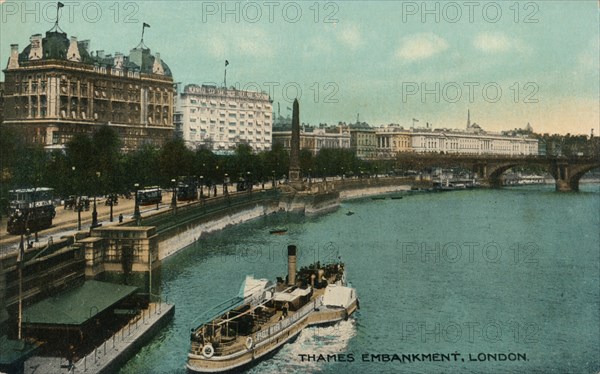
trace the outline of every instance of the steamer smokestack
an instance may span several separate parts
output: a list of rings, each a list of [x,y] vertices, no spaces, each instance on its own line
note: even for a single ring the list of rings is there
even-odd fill
[[[288,285],[295,285],[296,281],[296,246],[294,245],[289,245],[288,248]]]

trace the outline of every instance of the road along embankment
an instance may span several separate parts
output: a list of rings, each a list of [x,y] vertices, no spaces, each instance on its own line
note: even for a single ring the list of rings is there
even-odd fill
[[[197,241],[205,234],[276,212],[297,212],[309,215],[325,214],[338,208],[342,200],[410,190],[414,186],[422,187],[426,185],[409,178],[372,178],[370,179],[357,179],[335,180],[313,185],[303,191],[295,191],[288,187],[276,190],[261,190],[249,192],[236,193],[180,205],[171,211],[158,213],[141,220],[142,226],[155,226],[158,237],[158,256],[161,260],[177,252],[181,249]]]

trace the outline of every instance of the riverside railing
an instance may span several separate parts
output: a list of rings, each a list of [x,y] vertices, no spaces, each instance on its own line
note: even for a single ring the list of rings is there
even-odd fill
[[[161,315],[162,311],[162,303],[160,303],[149,304],[148,309],[144,309],[118,331],[91,352],[72,365],[68,372],[71,373],[84,373],[89,370],[94,371],[96,367],[103,363],[102,358],[107,356],[107,351],[109,355],[114,352],[120,352],[133,341],[128,338],[135,337],[140,330],[145,331],[148,329],[140,329],[140,327],[147,326],[152,323],[152,315]]]

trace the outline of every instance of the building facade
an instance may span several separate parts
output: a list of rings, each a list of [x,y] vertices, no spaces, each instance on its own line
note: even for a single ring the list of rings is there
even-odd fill
[[[411,147],[414,152],[419,153],[435,153],[454,154],[515,156],[538,155],[538,139],[530,138],[523,136],[509,136],[498,133],[458,131],[455,130],[451,131],[440,129],[415,129],[411,134]]]
[[[177,104],[177,112],[181,113],[181,121],[178,127],[178,132],[188,147],[193,148],[204,146],[217,153],[231,153],[239,143],[246,143],[256,152],[271,150],[273,121],[272,102],[266,93],[220,88],[213,86],[191,84],[186,86],[179,96]]]
[[[374,137],[375,143],[373,155],[377,158],[393,158],[403,152],[453,154],[515,156],[523,156],[538,155],[540,152],[538,139],[532,137],[533,132],[529,123],[526,129],[501,133],[489,132],[485,131],[476,123],[471,124],[469,111],[466,128],[461,130],[453,129],[435,129],[428,123],[426,127],[405,129],[399,125],[393,124],[374,128],[366,126],[352,130],[353,138],[352,143],[358,157],[364,159],[370,158],[366,148],[361,148],[361,142],[368,144],[367,137]]]
[[[359,127],[350,128],[351,147],[354,151],[357,157],[361,159],[371,159],[376,157],[377,153],[376,151],[378,139],[376,134],[376,130],[367,126]]]
[[[144,144],[160,145],[173,136],[173,80],[170,69],[161,59],[159,54],[152,55],[150,49],[141,43],[130,51],[129,57],[117,52],[114,56],[105,55],[103,51],[91,52],[89,40],[78,41],[76,37],[67,38],[67,34],[56,27],[44,35],[38,34],[31,36],[29,44],[20,54],[18,44],[11,45],[11,53],[5,72],[5,120],[3,125],[14,127],[23,133],[27,141],[42,144],[48,149],[61,148],[77,133],[91,134],[102,125],[107,125],[116,130],[121,138],[124,150],[133,150]]]
[[[409,131],[397,125],[391,125],[381,127],[376,130],[376,136],[377,142],[376,149],[376,153],[379,158],[388,158],[398,154],[399,153],[412,151],[411,144],[411,135]]]
[[[314,156],[323,148],[335,149],[340,148],[351,149],[351,137],[349,128],[346,126],[337,126],[335,127],[324,127],[320,128],[306,127],[301,128],[300,133],[300,149],[309,150]],[[282,144],[285,150],[290,151],[291,147],[291,130],[273,131],[273,144]]]

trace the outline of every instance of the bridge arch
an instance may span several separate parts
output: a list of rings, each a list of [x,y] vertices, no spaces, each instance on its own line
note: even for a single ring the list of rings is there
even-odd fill
[[[583,175],[592,170],[600,167],[600,161],[593,163],[572,163],[565,161],[554,161],[550,163],[546,162],[534,162],[530,161],[526,162],[516,160],[512,162],[506,162],[495,164],[488,164],[483,170],[488,186],[497,188],[502,186],[502,177],[503,173],[510,169],[520,165],[535,166],[545,169],[548,173],[552,175],[555,180],[555,186],[557,191],[579,191],[579,182]]]
[[[581,178],[588,172],[594,169],[600,168],[600,163],[597,164],[574,166],[568,169],[568,175],[565,179],[568,185],[568,190],[573,191],[579,191],[579,183]],[[557,190],[558,188],[558,184],[557,182]]]
[[[408,166],[421,170],[426,167],[436,166],[440,167],[449,166],[459,166],[471,169],[480,178],[481,186],[498,187],[502,186],[502,174],[511,168],[518,166],[535,166],[545,170],[554,177],[557,191],[577,191],[579,187],[579,181],[584,174],[593,169],[600,167],[600,160],[597,156],[557,157],[537,156],[533,155],[525,156],[516,156],[476,155],[441,155],[408,153],[396,156],[396,162]]]
[[[538,163],[524,162],[515,160],[514,162],[510,162],[498,164],[494,164],[488,165],[487,169],[487,173],[483,174],[487,180],[487,184],[491,187],[497,188],[502,187],[502,175],[508,170],[513,168],[517,166],[538,166],[544,169],[548,172],[554,176],[551,169],[548,164],[542,162]]]

